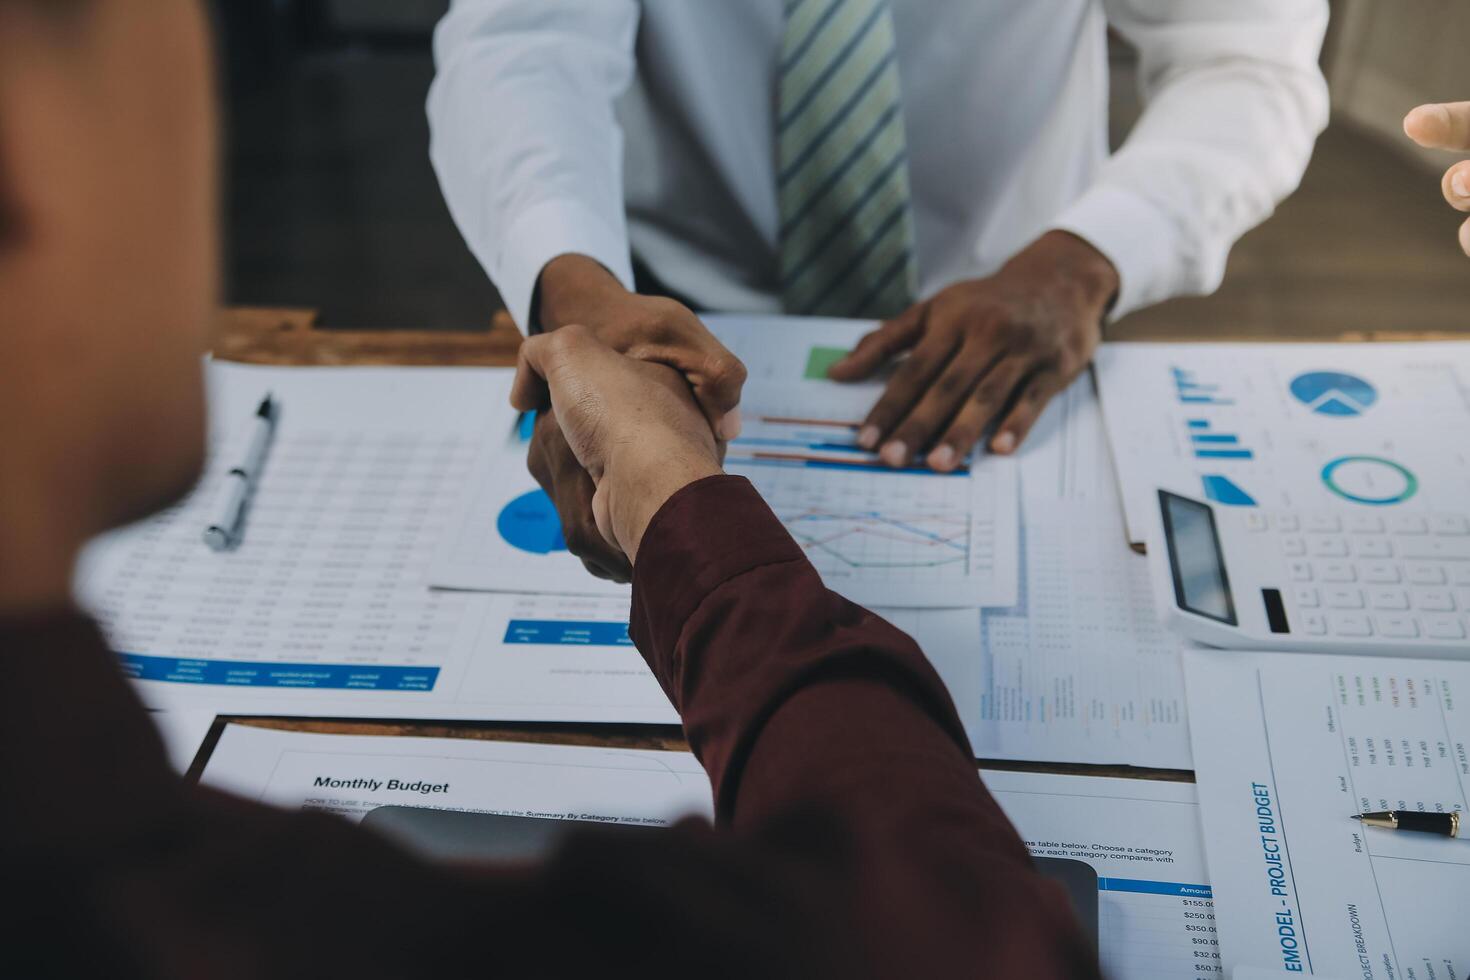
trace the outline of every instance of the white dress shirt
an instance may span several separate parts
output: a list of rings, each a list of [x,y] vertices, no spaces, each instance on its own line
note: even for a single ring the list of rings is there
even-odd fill
[[[1067,229],[1093,244],[1115,264],[1122,281],[1115,316],[1177,295],[1207,293],[1219,285],[1230,246],[1297,186],[1327,116],[1329,99],[1317,61],[1327,21],[1327,0],[893,0],[922,297],[962,279],[988,275],[1047,228]],[[525,328],[539,271],[560,253],[587,254],[632,288],[630,248],[670,287],[710,310],[779,312],[774,71],[783,30],[784,0],[455,0],[434,36],[437,73],[428,101],[433,160],[452,215],[519,325]],[[1108,155],[1108,24],[1139,49],[1145,113],[1119,152]]]

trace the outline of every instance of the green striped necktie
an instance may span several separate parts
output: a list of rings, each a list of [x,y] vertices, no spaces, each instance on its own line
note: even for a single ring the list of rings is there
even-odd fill
[[[780,270],[783,305],[788,313],[878,318],[896,315],[912,301],[917,283],[905,135],[892,15],[888,0],[787,0],[785,29],[778,71],[778,191],[780,210]]]

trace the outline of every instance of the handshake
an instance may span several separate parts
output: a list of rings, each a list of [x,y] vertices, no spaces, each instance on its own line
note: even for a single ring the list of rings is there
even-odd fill
[[[683,486],[721,472],[721,452],[714,432],[723,424],[728,432],[729,416],[711,419],[700,407],[686,374],[670,365],[617,352],[584,325],[568,325],[551,333],[529,338],[522,344],[511,398],[516,409],[538,411],[531,461],[532,471],[554,496],[571,547],[597,575],[625,580],[630,574],[645,528],[662,505]],[[732,372],[743,380],[743,371],[732,357]],[[592,528],[575,535],[590,514]]]

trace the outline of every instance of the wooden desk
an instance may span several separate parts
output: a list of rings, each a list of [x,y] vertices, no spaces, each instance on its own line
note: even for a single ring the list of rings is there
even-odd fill
[[[488,332],[397,331],[355,331],[315,328],[316,315],[308,309],[241,309],[226,310],[217,332],[214,347],[216,358],[252,363],[284,365],[450,365],[513,366],[521,336],[507,316],[498,313]],[[343,734],[434,736],[687,751],[688,746],[677,727],[653,725],[553,724],[344,720],[221,716],[189,772],[195,779],[214,746],[225,721],[285,730]],[[1147,769],[1124,766],[1103,766],[978,760],[989,768],[1019,771],[1160,778],[1178,781],[1194,781],[1191,771]]]

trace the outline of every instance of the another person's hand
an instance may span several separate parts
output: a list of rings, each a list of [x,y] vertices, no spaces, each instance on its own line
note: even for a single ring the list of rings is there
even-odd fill
[[[613,350],[645,361],[668,365],[682,375],[712,429],[722,441],[736,436],[740,429],[738,405],[746,374],[743,366],[686,306],[668,299],[631,294],[602,266],[586,256],[565,255],[551,261],[542,273],[539,291],[539,321],[549,334],[568,324],[580,324]],[[632,571],[627,558],[600,535],[592,520],[593,482],[577,461],[554,415],[538,417],[528,459],[531,472],[550,497],[558,512],[569,551],[578,556],[593,575],[617,581],[628,581]]]
[[[1470,102],[1422,105],[1412,110],[1405,118],[1404,127],[1406,134],[1417,143],[1428,148],[1470,152]],[[1470,161],[1463,161],[1450,167],[1442,177],[1442,193],[1451,206],[1462,212],[1470,212]],[[1462,249],[1470,256],[1470,218],[1460,228],[1459,239]]]
[[[994,426],[989,449],[1002,455],[1019,446],[1049,400],[1087,366],[1100,340],[1103,318],[1120,284],[1112,263],[1088,243],[1063,231],[1048,232],[1013,258],[993,277],[961,282],[916,305],[863,338],[855,350],[830,368],[829,377],[845,381],[866,379],[902,351],[909,351],[860,429],[859,445],[877,450],[889,466],[908,466],[921,451],[932,469],[949,472],[958,466],[989,427]]]
[[[590,509],[597,531],[608,546],[633,563],[646,526],[669,496],[690,483],[721,472],[719,452],[713,432],[683,377],[671,368],[619,354],[583,326],[569,325],[550,334],[529,338],[520,349],[518,368],[511,396],[516,409],[538,411],[546,418],[555,420],[560,435],[593,488]]]

